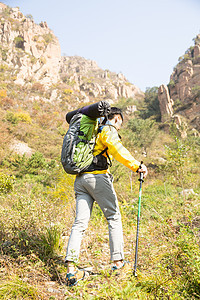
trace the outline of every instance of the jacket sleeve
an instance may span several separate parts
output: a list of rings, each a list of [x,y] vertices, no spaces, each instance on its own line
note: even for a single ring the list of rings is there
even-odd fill
[[[105,126],[102,131],[101,134],[101,141],[107,148],[108,146],[108,153],[112,155],[115,159],[130,169],[135,172],[137,171],[140,165],[140,162],[135,159],[131,154],[122,144],[116,129],[112,126]]]

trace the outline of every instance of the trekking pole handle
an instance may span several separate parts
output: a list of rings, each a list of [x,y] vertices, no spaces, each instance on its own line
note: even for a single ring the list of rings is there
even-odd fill
[[[144,178],[143,180],[144,175],[143,172],[140,172],[140,179],[139,177],[138,181],[143,182],[144,182]],[[140,169],[143,163],[143,161],[141,161],[139,169]]]

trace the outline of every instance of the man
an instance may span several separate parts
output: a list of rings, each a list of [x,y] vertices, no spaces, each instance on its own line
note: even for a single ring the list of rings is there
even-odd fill
[[[120,269],[125,265],[123,249],[123,237],[121,217],[116,194],[112,182],[113,180],[108,168],[104,166],[104,169],[98,168],[95,171],[95,167],[91,172],[86,172],[76,177],[74,185],[76,200],[76,217],[72,229],[67,249],[66,260],[68,267],[66,281],[69,286],[76,284],[79,280],[84,278],[84,271],[80,270],[76,270],[74,263],[78,261],[81,242],[84,233],[88,225],[94,201],[98,203],[106,218],[108,223],[110,252],[111,258],[114,264],[113,269]],[[147,174],[147,169],[145,165],[141,165],[122,144],[118,132],[122,125],[123,121],[122,111],[118,108],[112,107],[106,123],[101,129],[101,131],[97,136],[94,151],[94,156],[103,155],[104,160],[108,161],[113,157],[134,172],[143,172],[145,178]]]

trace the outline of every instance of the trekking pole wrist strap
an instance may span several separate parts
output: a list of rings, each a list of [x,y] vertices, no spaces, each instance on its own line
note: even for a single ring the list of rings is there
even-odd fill
[[[143,162],[142,160],[140,164],[140,165],[137,170],[136,172],[139,173],[140,168],[141,169]]]

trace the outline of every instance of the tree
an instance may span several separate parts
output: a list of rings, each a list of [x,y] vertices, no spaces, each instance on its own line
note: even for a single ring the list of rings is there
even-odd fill
[[[129,120],[128,124],[128,128],[133,132],[133,138],[135,145],[140,146],[138,147],[143,147],[146,153],[147,153],[147,148],[149,148],[157,134],[158,133],[157,128],[156,122],[153,120],[148,119],[144,120],[142,119],[138,119],[134,118],[134,119]]]
[[[147,88],[145,92],[144,104],[140,111],[139,116],[144,119],[149,118],[156,120],[158,123],[161,119],[161,116],[159,104],[158,97],[158,87],[153,87],[151,88]]]

